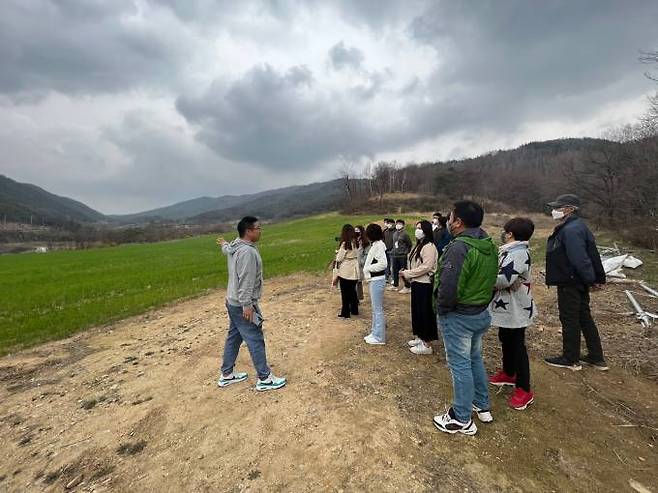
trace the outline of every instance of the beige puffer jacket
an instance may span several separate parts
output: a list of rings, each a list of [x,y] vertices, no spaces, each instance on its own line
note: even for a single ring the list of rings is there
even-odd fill
[[[409,256],[409,262],[410,268],[404,271],[404,278],[412,282],[431,283],[431,276],[434,275],[437,270],[438,258],[438,252],[434,244],[431,242],[423,246],[420,252],[420,259],[417,259],[415,254]]]
[[[359,253],[356,245],[353,245],[351,250],[346,249],[344,243],[341,243],[340,247],[336,255],[336,261],[338,265],[338,277],[348,280],[360,280],[360,271],[358,259]]]

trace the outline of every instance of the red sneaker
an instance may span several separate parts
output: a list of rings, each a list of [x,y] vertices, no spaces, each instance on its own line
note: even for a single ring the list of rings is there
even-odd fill
[[[516,382],[516,376],[510,376],[506,374],[503,370],[498,370],[497,373],[489,377],[489,384],[497,386],[503,386],[507,385],[514,386]]]
[[[520,388],[516,388],[507,403],[514,409],[519,410],[525,410],[529,404],[534,403],[534,395],[531,391],[527,392]]]

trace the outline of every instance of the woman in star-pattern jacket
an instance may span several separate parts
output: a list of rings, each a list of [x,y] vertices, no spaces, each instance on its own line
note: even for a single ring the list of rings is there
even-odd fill
[[[531,258],[529,250],[529,241],[534,231],[534,225],[530,219],[522,218],[513,218],[505,224],[501,237],[502,245],[499,250],[499,272],[496,283],[494,296],[489,308],[492,318],[492,325],[499,328],[498,335],[502,345],[503,359],[503,368],[490,378],[490,383],[497,386],[512,385],[516,388],[508,402],[511,407],[518,410],[525,409],[535,399],[530,387],[530,378],[529,363],[525,341],[525,331],[532,323],[537,313],[531,290]]]

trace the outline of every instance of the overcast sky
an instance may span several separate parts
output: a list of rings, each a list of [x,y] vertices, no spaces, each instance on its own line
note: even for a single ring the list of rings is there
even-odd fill
[[[377,0],[309,1],[76,0],[4,0],[0,22],[0,173],[79,200],[104,213],[135,212],[200,196],[244,193],[335,178],[342,161],[355,162],[357,167],[371,160],[394,159],[404,163],[465,157],[529,142],[568,136],[600,136],[608,127],[634,120],[644,109],[647,95],[656,90],[638,60],[640,50],[658,49],[658,0],[550,0],[391,1]]]

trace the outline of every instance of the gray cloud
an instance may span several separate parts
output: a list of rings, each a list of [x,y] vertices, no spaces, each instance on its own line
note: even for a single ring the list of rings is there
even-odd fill
[[[361,65],[364,60],[364,55],[358,48],[352,47],[346,47],[343,41],[341,41],[329,49],[329,56],[332,66],[336,69],[341,69],[347,67],[357,70],[361,68]]]
[[[10,0],[3,3],[0,21],[0,91],[20,97],[52,91],[67,93],[90,94],[127,90],[136,87],[149,87],[166,85],[175,77],[175,68],[181,64],[185,57],[183,33],[175,35],[167,30],[167,18],[159,15],[157,5],[141,14],[135,2],[126,0],[107,2],[88,0],[39,0],[28,2]],[[143,15],[153,15],[154,23],[147,22]]]
[[[458,125],[511,130],[531,119],[561,118],[579,118],[612,101],[646,92],[647,86],[638,69],[637,58],[638,49],[655,44],[655,26],[658,21],[658,4],[654,2],[546,2],[540,3],[517,1],[504,3],[467,1],[463,2],[443,2],[431,5],[411,22],[409,32],[417,40],[436,49],[442,59],[427,90],[444,105],[449,98],[448,113]]]
[[[147,208],[197,196],[257,190],[335,176],[334,165],[342,157],[353,160],[402,155],[419,161],[484,151],[495,142],[518,143],[520,131],[550,121],[556,130],[578,122],[594,122],[584,129],[595,133],[602,108],[621,106],[654,89],[637,60],[639,50],[657,48],[658,2],[587,0],[579,2],[476,1],[370,0],[238,2],[229,1],[137,0],[9,0],[3,3],[0,30],[0,172],[79,198],[109,213]],[[527,138],[542,139],[540,131]]]
[[[370,151],[360,122],[351,118],[349,113],[342,110],[338,101],[323,97],[311,89],[316,83],[308,67],[295,66],[282,73],[267,65],[253,67],[243,77],[227,87],[217,81],[200,97],[180,97],[177,102],[178,111],[190,122],[199,126],[199,139],[221,155],[234,160],[255,163],[267,168],[302,168],[342,154],[362,154]]]

